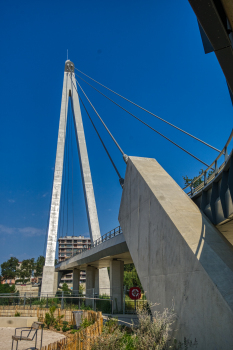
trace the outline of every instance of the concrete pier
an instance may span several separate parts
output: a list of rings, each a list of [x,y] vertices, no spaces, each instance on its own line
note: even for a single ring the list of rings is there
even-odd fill
[[[122,311],[123,309],[123,289],[124,269],[124,262],[119,260],[112,260],[110,263],[110,284],[111,294],[113,302],[113,311],[118,313]]]
[[[73,271],[73,291],[79,291],[80,277],[80,270],[75,268]]]
[[[119,215],[119,219],[129,251],[148,299],[154,303],[158,303],[161,310],[171,306],[173,299],[175,312],[177,316],[177,323],[173,326],[177,331],[176,337],[183,342],[184,337],[198,341],[198,349],[203,350],[228,350],[232,348],[233,336],[233,248],[226,239],[158,163],[155,159],[129,157],[126,173]]]

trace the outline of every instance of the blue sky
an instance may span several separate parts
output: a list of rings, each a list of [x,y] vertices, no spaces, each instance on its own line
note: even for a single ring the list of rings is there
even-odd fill
[[[0,153],[1,159],[0,188],[0,264],[12,255],[22,259],[36,257],[43,254],[54,168],[64,67],[68,48],[70,58],[79,69],[116,91],[162,117],[220,149],[224,146],[232,128],[232,106],[224,76],[214,54],[204,54],[196,18],[187,0],[162,2],[158,1],[102,1],[87,0],[83,1],[14,1],[2,3],[0,16],[1,74],[0,92],[1,106]],[[183,186],[182,175],[195,176],[203,166],[119,109],[83,83],[80,83],[127,155],[154,157],[179,184]],[[118,211],[122,191],[115,173],[85,113],[83,119],[101,230],[103,234],[118,225]],[[193,140],[116,97],[111,96],[117,101],[148,123],[206,162],[210,164],[216,156],[216,152]],[[75,233],[88,236],[88,231],[77,152],[74,147],[74,191]],[[125,166],[120,153],[92,112],[93,118],[104,140],[122,175],[125,173]],[[68,213],[71,221],[71,197],[70,193]],[[71,233],[72,224],[70,220],[67,232]]]

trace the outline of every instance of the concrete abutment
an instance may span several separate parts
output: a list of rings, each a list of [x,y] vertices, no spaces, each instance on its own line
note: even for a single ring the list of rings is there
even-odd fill
[[[233,252],[232,247],[201,211],[157,162],[155,159],[129,157],[126,173],[119,215],[119,219],[126,242],[148,300],[154,303],[158,303],[161,310],[171,306],[173,299],[177,321],[173,328],[178,330],[176,336],[181,342],[185,337],[192,340],[197,339],[199,350],[213,350],[217,349],[228,350],[233,346]]]

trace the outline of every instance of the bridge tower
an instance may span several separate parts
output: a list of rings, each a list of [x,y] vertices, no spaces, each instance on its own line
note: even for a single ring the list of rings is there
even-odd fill
[[[95,199],[93,186],[89,162],[81,113],[74,71],[74,65],[70,60],[66,60],[65,65],[61,106],[56,158],[52,194],[49,222],[45,264],[43,271],[41,294],[54,294],[57,289],[57,277],[55,271],[55,258],[57,239],[60,205],[61,192],[63,172],[64,153],[66,134],[66,130],[68,107],[69,98],[71,99],[71,103],[73,114],[73,118],[75,129],[76,139],[78,150],[81,173],[88,221],[90,236],[92,242],[101,237]],[[107,269],[106,268],[99,271],[99,287],[109,288],[109,281]],[[75,284],[77,285],[77,280]]]

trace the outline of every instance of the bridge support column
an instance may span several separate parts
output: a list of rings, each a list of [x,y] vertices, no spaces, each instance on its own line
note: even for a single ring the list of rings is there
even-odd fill
[[[112,260],[110,263],[110,284],[111,294],[113,302],[113,312],[117,313],[122,311],[123,309],[123,286],[124,266],[124,261]]]
[[[91,266],[87,266],[86,269],[86,296],[89,298],[93,298],[93,291],[95,287],[96,270],[97,270],[96,268]],[[87,299],[86,304],[92,306],[93,302],[92,299]]]
[[[79,292],[80,276],[80,270],[75,268],[73,271],[73,291],[77,292],[77,293]]]

